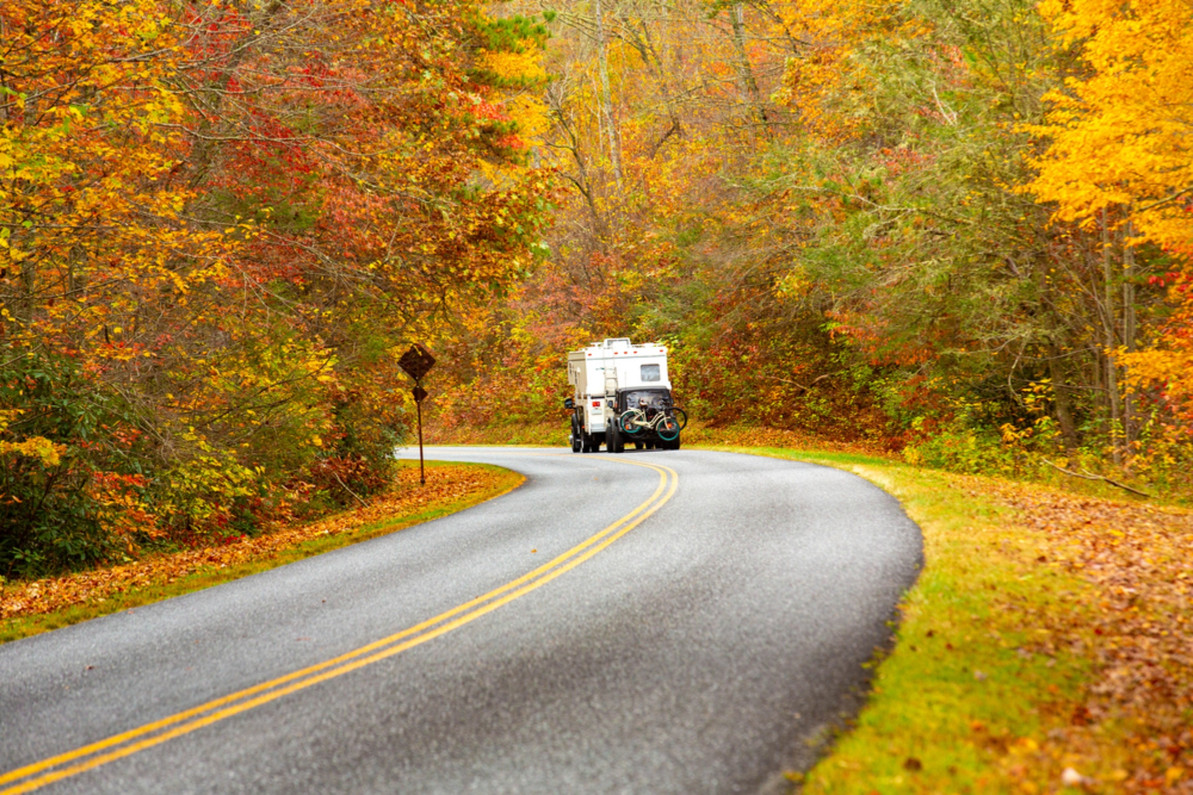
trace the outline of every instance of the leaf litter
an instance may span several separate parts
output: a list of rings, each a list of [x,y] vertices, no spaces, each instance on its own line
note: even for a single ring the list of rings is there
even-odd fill
[[[1086,655],[1094,665],[1092,675],[1072,711],[1029,752],[1007,760],[1009,777],[1025,792],[1040,791],[1034,771],[1063,767],[1063,774],[1045,786],[1046,790],[1139,793],[1148,792],[1193,793],[1193,604],[1189,601],[1193,582],[1193,512],[1148,503],[1100,499],[994,480],[952,476],[959,484],[1015,511],[1018,526],[1041,537],[1049,551],[1035,560],[1038,566],[1056,566],[1092,584],[1097,604],[1085,605],[1080,620],[1074,610],[1069,620],[1049,618],[1049,637],[1041,651],[1064,646]],[[1092,627],[1084,616],[1094,616]]]

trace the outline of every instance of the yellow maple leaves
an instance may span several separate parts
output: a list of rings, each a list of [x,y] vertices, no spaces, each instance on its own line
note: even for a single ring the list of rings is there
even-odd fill
[[[1146,349],[1136,352],[1119,351],[1118,361],[1128,366],[1127,383],[1137,390],[1155,388],[1158,400],[1178,417],[1193,418],[1193,342],[1188,331],[1193,322],[1193,304],[1188,291],[1193,269],[1193,6],[1185,0],[1043,0],[1039,11],[1052,27],[1059,47],[1074,49],[1085,71],[1066,80],[1063,88],[1044,96],[1050,108],[1045,124],[1027,128],[1047,144],[1035,162],[1039,175],[1023,189],[1055,205],[1055,219],[1088,227],[1118,227],[1132,246],[1152,244],[1168,253],[1174,264],[1168,298],[1176,309]]]
[[[779,6],[773,35],[789,37],[799,43],[796,55],[788,58],[784,68],[782,86],[773,98],[778,102],[798,108],[804,125],[831,139],[845,139],[856,135],[861,124],[860,109],[869,103],[869,93],[875,82],[875,76],[864,62],[856,56],[855,50],[878,38],[915,34],[895,19],[901,3],[897,0],[875,0],[871,2],[843,3],[838,0],[810,0],[804,3]]]
[[[548,75],[541,62],[542,54],[537,46],[531,42],[523,45],[522,51],[504,50],[495,51],[487,50],[480,55],[480,65],[505,81],[518,81],[539,82],[548,80]]]
[[[27,438],[18,442],[12,442],[0,440],[0,454],[17,454],[37,461],[46,468],[57,467],[61,461],[61,456],[65,451],[65,445],[56,444],[41,436]]]
[[[1187,210],[1193,189],[1193,8],[1182,0],[1045,0],[1039,8],[1058,36],[1060,47],[1076,47],[1089,70],[1084,76],[1069,78],[1063,88],[1044,97],[1051,107],[1046,124],[1030,129],[1049,143],[1036,163],[1040,174],[1027,188],[1039,198],[1057,203],[1056,215],[1060,220],[1092,223],[1104,209],[1123,209],[1140,237],[1170,250],[1193,250],[1193,220]]]

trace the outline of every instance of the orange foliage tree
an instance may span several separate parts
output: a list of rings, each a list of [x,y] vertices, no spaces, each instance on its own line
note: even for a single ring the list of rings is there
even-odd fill
[[[542,216],[541,181],[527,162],[520,126],[532,117],[501,58],[535,61],[534,26],[503,32],[469,0],[419,4],[316,0],[271,5],[157,2],[48,4],[15,0],[0,7],[0,456],[0,573],[78,565],[155,539],[247,531],[295,495],[321,493],[333,499],[357,498],[386,481],[393,447],[407,426],[394,354],[444,312],[456,311],[505,289],[527,264]]]
[[[813,0],[802,3],[604,0],[558,3],[545,63],[555,78],[544,92],[550,120],[536,153],[560,175],[549,253],[529,281],[456,340],[469,362],[459,397],[442,403],[451,420],[521,424],[546,417],[566,391],[559,362],[566,348],[611,335],[662,340],[671,347],[679,397],[700,421],[775,425],[897,447],[930,464],[1013,472],[1042,465],[1041,456],[1080,458],[1085,466],[1121,464],[1155,439],[1149,413],[1162,404],[1170,419],[1179,384],[1170,378],[1134,395],[1123,392],[1123,380],[1179,370],[1184,359],[1129,352],[1141,343],[1174,354],[1183,322],[1182,233],[1189,158],[1181,159],[1187,102],[1186,3],[1038,3],[1034,0]],[[1114,35],[1134,35],[1111,70],[1121,79],[1146,50],[1139,72],[1166,82],[1162,102],[1141,82],[1121,104],[1108,92],[1104,110],[1147,122],[1105,137],[1105,150],[1072,150],[1079,164],[1057,170],[1100,184],[1112,201],[1054,217],[1055,204],[1019,187],[1034,181],[1039,163],[1059,158],[1036,134],[1085,102],[1078,87],[1096,71],[1082,60],[1083,46],[1114,30],[1116,14],[1127,20]],[[1154,168],[1172,181],[1129,207],[1112,194],[1127,183],[1101,166],[1112,155],[1123,166]],[[1073,116],[1073,147],[1097,144]],[[1075,20],[1071,39],[1056,33],[1059,15]],[[1143,148],[1109,153],[1117,135]],[[1044,96],[1060,88],[1072,103],[1053,106]],[[494,410],[503,395],[528,396]]]

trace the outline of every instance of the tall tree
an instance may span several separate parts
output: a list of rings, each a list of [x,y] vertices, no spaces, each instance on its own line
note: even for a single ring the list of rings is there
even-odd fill
[[[1100,233],[1105,282],[1105,348],[1121,352],[1117,362],[1127,365],[1131,384],[1150,390],[1149,399],[1159,401],[1158,409],[1185,424],[1193,411],[1189,303],[1186,288],[1193,274],[1193,144],[1193,7],[1180,0],[1104,2],[1042,2],[1041,11],[1057,35],[1058,46],[1075,50],[1080,65],[1060,89],[1048,95],[1048,121],[1032,128],[1045,144],[1037,163],[1038,175],[1026,185],[1035,196],[1054,205],[1056,218]],[[1148,275],[1153,285],[1170,285],[1171,317],[1151,333],[1146,349],[1135,353],[1137,286]],[[1133,425],[1129,401],[1118,412],[1129,442]],[[1139,260],[1152,261],[1160,272],[1146,273]],[[1110,365],[1107,387],[1114,389],[1117,367]]]

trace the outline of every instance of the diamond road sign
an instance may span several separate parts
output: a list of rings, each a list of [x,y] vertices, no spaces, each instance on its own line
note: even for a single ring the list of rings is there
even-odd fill
[[[416,382],[420,381],[432,367],[436,361],[432,354],[421,344],[415,343],[399,360],[399,364],[405,372],[411,376]]]
[[[414,399],[417,403],[421,403],[428,395],[427,391],[420,386],[416,386],[413,390],[413,395]]]

